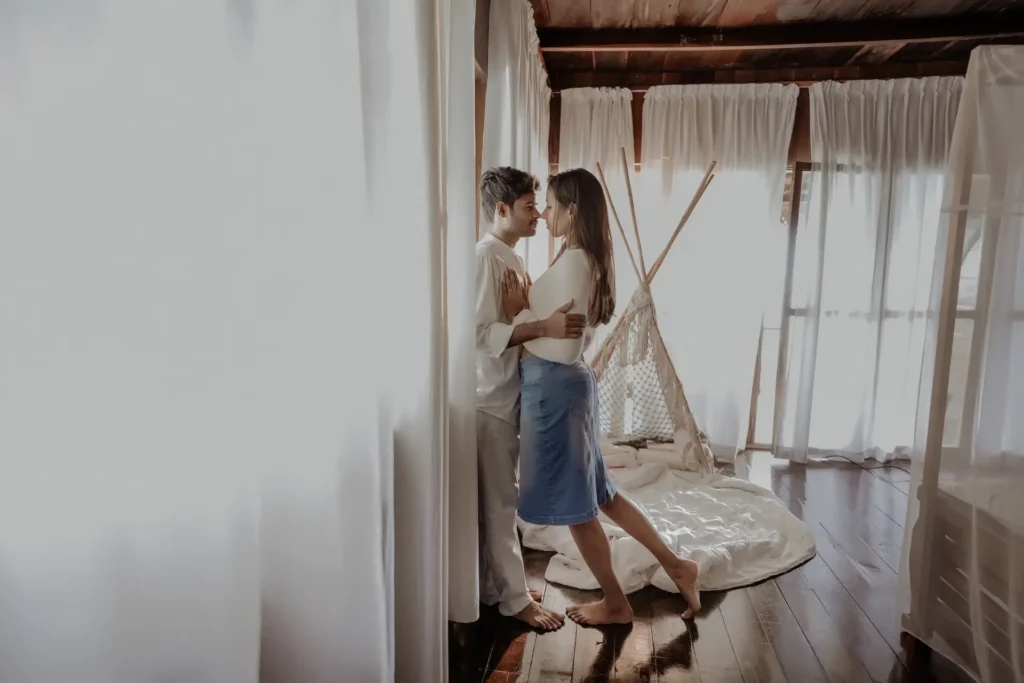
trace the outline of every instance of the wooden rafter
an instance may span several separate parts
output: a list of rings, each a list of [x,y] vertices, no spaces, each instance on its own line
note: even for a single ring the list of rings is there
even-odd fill
[[[791,83],[803,86],[826,80],[844,81],[867,79],[880,79],[962,75],[966,73],[967,61],[910,63],[909,62],[838,66],[821,66],[789,68],[754,69],[732,68],[679,71],[658,71],[654,72],[615,70],[577,71],[551,71],[550,84],[553,92],[576,87],[624,87],[636,92],[645,92],[650,86],[705,83]]]
[[[670,27],[627,29],[557,28],[538,28],[542,52],[694,52],[752,50],[778,50],[869,46],[893,43],[904,44],[1011,38],[1024,36],[1024,17],[1016,15],[994,17],[960,17],[953,19],[934,19],[803,24],[764,25],[729,28],[701,27]]]

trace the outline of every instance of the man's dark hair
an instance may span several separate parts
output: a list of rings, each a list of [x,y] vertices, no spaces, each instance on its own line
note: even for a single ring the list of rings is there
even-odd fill
[[[510,167],[498,167],[489,169],[483,174],[480,186],[481,205],[485,218],[489,222],[493,221],[497,204],[501,202],[511,207],[518,198],[539,191],[540,183],[536,177],[526,172]]]

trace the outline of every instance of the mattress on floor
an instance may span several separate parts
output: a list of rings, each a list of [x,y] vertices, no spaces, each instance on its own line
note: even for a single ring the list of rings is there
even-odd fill
[[[613,469],[609,463],[611,475],[618,488],[644,509],[665,541],[680,556],[698,561],[701,571],[700,589],[705,590],[724,590],[753,584],[790,570],[815,556],[815,543],[810,531],[770,490],[741,479],[715,474],[706,477],[672,469],[664,462],[643,462],[647,458],[658,459],[658,453],[647,454],[642,450],[635,453],[639,464]],[[524,543],[529,548],[557,553],[549,563],[545,577],[548,581],[581,589],[597,589],[598,585],[579,554],[568,527],[534,525],[518,520]],[[616,574],[628,594],[651,584],[670,592],[679,592],[650,552],[602,515],[600,519],[611,540],[613,564]]]

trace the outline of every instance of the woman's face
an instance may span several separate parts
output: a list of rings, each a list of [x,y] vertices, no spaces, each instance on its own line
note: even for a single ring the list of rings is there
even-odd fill
[[[556,201],[554,189],[549,185],[546,194],[546,206],[541,216],[547,225],[550,233],[554,238],[559,238],[564,237],[568,227],[569,221],[568,210]]]

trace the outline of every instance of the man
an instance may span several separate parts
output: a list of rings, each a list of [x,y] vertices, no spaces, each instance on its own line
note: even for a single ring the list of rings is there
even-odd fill
[[[477,244],[476,308],[477,427],[482,545],[481,601],[488,606],[497,604],[502,615],[514,617],[537,629],[554,630],[561,626],[565,617],[539,604],[540,595],[528,590],[516,526],[518,498],[519,430],[519,361],[521,344],[541,337],[580,337],[586,321],[583,315],[568,314],[571,300],[545,320],[516,325],[509,312],[523,307],[514,303],[526,299],[530,281],[520,257],[513,250],[520,239],[535,235],[540,214],[537,208],[538,180],[530,174],[508,167],[489,169],[481,178],[481,205],[490,231]]]

